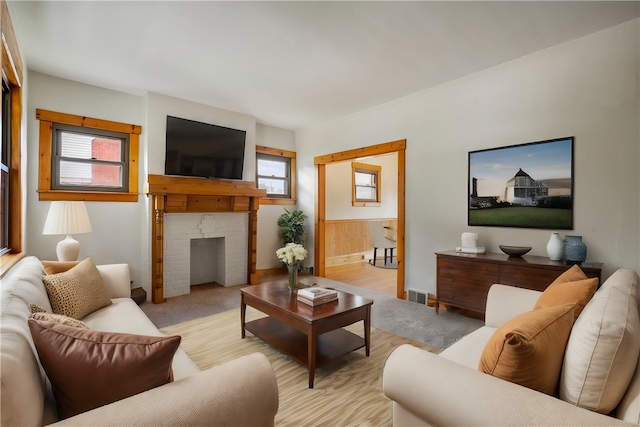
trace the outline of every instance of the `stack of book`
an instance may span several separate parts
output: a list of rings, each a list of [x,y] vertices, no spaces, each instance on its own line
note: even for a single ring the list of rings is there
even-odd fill
[[[311,306],[315,306],[337,300],[338,298],[338,293],[336,290],[332,289],[317,287],[312,287],[310,288],[299,289],[297,293],[297,300],[303,303]]]

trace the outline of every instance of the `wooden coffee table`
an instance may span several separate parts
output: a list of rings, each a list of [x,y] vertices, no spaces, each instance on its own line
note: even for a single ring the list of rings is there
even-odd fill
[[[370,353],[370,314],[373,301],[362,297],[339,291],[338,300],[313,307],[297,301],[295,294],[291,294],[285,282],[269,282],[258,285],[241,288],[241,314],[242,338],[245,338],[245,331],[249,331],[257,337],[291,357],[309,369],[309,388],[313,388],[316,367],[328,360],[365,347],[367,358]],[[245,322],[247,304],[269,316],[249,322]],[[364,320],[364,338],[341,328]]]

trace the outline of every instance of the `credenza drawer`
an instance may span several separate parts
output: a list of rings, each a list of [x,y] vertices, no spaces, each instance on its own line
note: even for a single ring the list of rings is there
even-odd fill
[[[562,272],[525,267],[505,266],[500,266],[500,282],[501,284],[524,288],[540,291],[544,291]]]
[[[438,284],[437,295],[438,301],[447,304],[466,309],[483,312],[486,306],[487,290],[482,288],[464,287],[457,285],[451,285],[446,283]]]

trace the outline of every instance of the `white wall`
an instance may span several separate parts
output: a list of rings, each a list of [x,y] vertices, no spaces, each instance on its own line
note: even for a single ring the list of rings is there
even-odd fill
[[[435,251],[452,249],[460,244],[460,234],[465,231],[479,232],[479,244],[497,252],[499,244],[533,246],[531,254],[546,256],[546,245],[552,230],[518,229],[467,226],[467,151],[524,143],[566,136],[575,136],[575,179],[574,230],[559,233],[582,235],[588,247],[587,260],[605,262],[605,278],[620,266],[640,271],[640,151],[638,69],[639,57],[639,21],[635,20],[355,114],[297,131],[297,146],[300,192],[299,207],[313,213],[315,182],[314,156],[406,138],[406,287],[435,292]]]
[[[27,214],[26,218],[27,230],[26,235],[27,253],[44,260],[56,260],[55,246],[65,236],[43,236],[42,231],[50,202],[39,201],[37,192],[38,170],[39,122],[36,118],[36,109],[43,109],[66,113],[140,125],[144,124],[144,102],[143,98],[53,77],[29,70],[28,74],[27,121],[27,169]],[[136,203],[86,202],[93,232],[87,234],[73,235],[81,243],[80,259],[90,256],[97,263],[129,263],[131,267],[131,275],[135,287],[142,284],[141,274],[144,267],[141,261],[141,219],[144,215],[142,202],[145,197],[141,195]],[[141,138],[145,137],[146,129],[143,125]]]
[[[275,251],[282,246],[282,240],[279,234],[279,228],[277,225],[277,221],[280,215],[285,212],[284,209],[291,211],[296,209],[296,205],[262,205],[261,203],[258,213],[257,270],[281,267],[281,263],[275,255]],[[282,149],[290,151],[295,151],[295,132],[279,128],[258,124],[256,127],[257,145],[259,145]]]
[[[381,203],[376,206],[352,206],[352,172],[351,161],[328,164],[326,171],[326,183],[327,193],[326,208],[326,220],[351,219],[364,219],[397,218],[397,174],[398,170],[397,163],[397,153],[388,154],[360,159],[357,162],[381,166]]]

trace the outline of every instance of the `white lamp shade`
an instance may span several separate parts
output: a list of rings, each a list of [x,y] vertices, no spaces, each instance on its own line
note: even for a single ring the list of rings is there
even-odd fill
[[[85,203],[81,201],[53,201],[50,206],[43,230],[43,235],[63,235],[87,233],[92,231],[90,222],[86,208]]]

